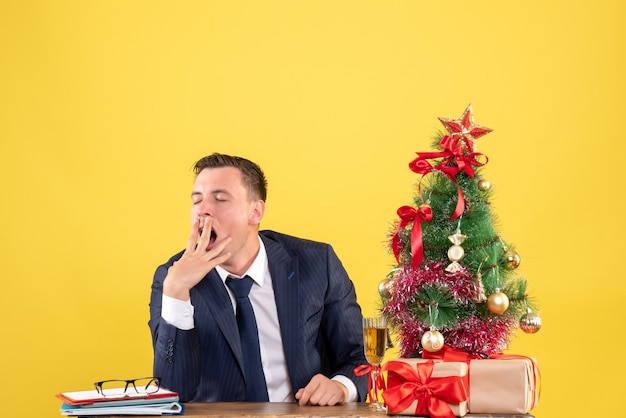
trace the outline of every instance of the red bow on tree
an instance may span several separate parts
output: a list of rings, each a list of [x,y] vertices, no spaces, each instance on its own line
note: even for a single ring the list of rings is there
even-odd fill
[[[488,162],[488,158],[483,154],[475,152],[464,154],[464,150],[459,141],[460,137],[453,137],[445,135],[440,141],[438,145],[444,149],[439,152],[417,152],[418,157],[409,164],[409,168],[413,171],[419,174],[425,175],[433,171],[440,171],[456,185],[458,190],[458,198],[456,208],[450,219],[453,220],[459,217],[463,213],[465,206],[464,198],[462,193],[461,188],[456,179],[456,175],[463,170],[469,177],[473,178],[475,174],[473,166],[480,167]],[[444,158],[435,167],[431,163],[426,160],[435,158]],[[478,161],[476,157],[485,157],[485,162]]]
[[[413,223],[413,227],[411,233],[411,243],[412,265],[415,270],[423,260],[423,245],[421,227],[421,221],[428,222],[432,220],[432,209],[429,205],[423,204],[418,209],[408,206],[402,206],[396,211],[400,218],[398,229],[392,240],[392,249],[397,261],[400,262],[400,242],[399,231],[411,223]]]

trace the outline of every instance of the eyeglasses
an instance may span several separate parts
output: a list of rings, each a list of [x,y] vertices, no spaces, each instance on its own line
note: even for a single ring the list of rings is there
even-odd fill
[[[127,397],[131,397],[135,394],[140,395],[151,394],[157,392],[160,388],[160,378],[154,377],[146,377],[128,380],[106,380],[94,383],[97,392],[104,397],[117,397],[122,396]],[[129,388],[133,390],[128,394]]]

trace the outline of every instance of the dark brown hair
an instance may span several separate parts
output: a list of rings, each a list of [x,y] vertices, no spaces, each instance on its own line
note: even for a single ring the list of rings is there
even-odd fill
[[[193,171],[196,176],[203,170],[208,168],[233,167],[238,169],[242,174],[244,185],[247,189],[250,197],[256,199],[266,200],[267,192],[267,181],[263,172],[257,164],[245,158],[216,153],[213,153],[198,160],[193,167]]]

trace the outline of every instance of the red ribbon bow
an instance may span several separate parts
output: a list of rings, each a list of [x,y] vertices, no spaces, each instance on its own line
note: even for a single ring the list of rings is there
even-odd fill
[[[381,367],[368,364],[364,364],[359,366],[354,369],[355,376],[362,376],[368,373],[368,393],[370,400],[377,399],[377,389],[385,389],[385,382],[383,377],[381,373]],[[375,383],[372,379],[373,371],[377,371],[376,376],[376,380]]]
[[[427,415],[433,418],[455,418],[454,414],[448,403],[458,403],[466,401],[468,397],[466,387],[459,376],[453,376],[437,378],[431,378],[434,367],[434,361],[416,364],[414,368],[405,362],[391,361],[383,366],[382,371],[387,371],[389,376],[394,376],[403,383],[386,389],[383,393],[383,397],[390,413],[400,413],[410,407],[414,401],[418,401],[413,415]]]
[[[418,157],[409,164],[409,168],[413,171],[419,174],[425,175],[433,171],[440,171],[454,183],[457,185],[457,192],[458,196],[456,208],[450,219],[453,220],[459,217],[463,212],[465,207],[465,203],[461,188],[456,179],[456,175],[463,170],[469,177],[473,178],[475,174],[473,166],[479,167],[484,165],[488,162],[488,158],[483,154],[475,152],[464,154],[464,150],[459,143],[460,138],[444,135],[438,145],[444,149],[440,152],[417,152]],[[426,160],[436,158],[444,158],[441,162],[434,167]],[[484,162],[478,161],[476,158],[480,156],[485,158]]]
[[[400,252],[400,242],[399,231],[408,225],[412,222],[413,226],[411,234],[411,243],[412,265],[415,270],[423,260],[423,246],[421,226],[421,222],[428,222],[432,220],[432,208],[427,205],[421,205],[417,210],[409,206],[402,206],[396,211],[400,218],[398,229],[392,240],[392,248],[397,261],[399,262]]]

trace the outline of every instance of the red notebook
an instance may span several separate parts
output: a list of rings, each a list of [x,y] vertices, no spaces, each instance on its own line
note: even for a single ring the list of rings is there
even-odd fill
[[[147,394],[145,393],[136,393],[133,391],[129,391],[122,395],[108,395],[105,397],[95,390],[67,392],[64,392],[54,395],[68,405],[85,405],[103,402],[126,401],[140,400],[169,401],[178,401],[178,393],[162,388],[156,392]]]

